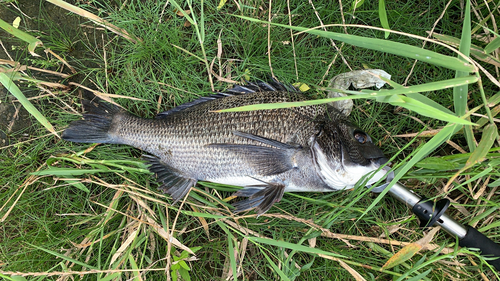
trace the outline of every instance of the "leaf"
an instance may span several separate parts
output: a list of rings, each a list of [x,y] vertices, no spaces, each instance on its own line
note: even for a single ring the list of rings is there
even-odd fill
[[[186,19],[189,23],[193,25],[196,24],[193,18],[186,13],[175,0],[173,0],[169,2],[175,7],[175,11],[180,12]]]
[[[128,259],[131,266],[134,271],[132,271],[132,272],[134,276],[134,280],[137,281],[141,281],[143,280],[141,276],[141,272],[140,272],[136,262],[133,257],[134,256],[130,254],[129,256],[128,254]]]
[[[18,29],[19,27],[19,26],[21,19],[20,17],[16,17],[13,22],[12,25],[14,28]]]
[[[500,37],[497,37],[489,43],[484,49],[484,51],[487,55],[488,54],[492,52],[498,48],[500,47]]]
[[[459,175],[466,170],[478,163],[484,161],[490,149],[495,141],[498,137],[498,130],[495,124],[490,123],[484,127],[484,128],[481,140],[478,146],[470,156],[467,161],[464,167],[454,174],[448,181],[444,188],[446,190]],[[476,179],[485,175],[493,168],[489,167],[469,180]],[[466,184],[465,182],[460,185]]]
[[[46,175],[61,176],[76,176],[86,174],[91,174],[103,172],[114,172],[121,173],[125,172],[122,170],[100,169],[84,169],[68,168],[64,168],[50,167],[49,169],[30,173],[30,175],[35,175],[42,176]]]
[[[475,67],[469,63],[465,63],[457,58],[445,55],[410,45],[381,39],[363,37],[354,35],[331,32],[301,27],[284,25],[260,20],[244,16],[234,15],[234,16],[254,22],[273,25],[283,27],[302,32],[305,32],[323,37],[341,41],[352,45],[369,49],[393,54],[419,60],[428,63],[459,71],[472,72],[476,72]]]
[[[416,167],[433,170],[438,171],[446,171],[458,169],[464,165],[462,165],[458,163],[449,161],[439,157],[428,157],[430,158],[426,158],[415,164]]]
[[[482,48],[477,46],[473,44],[471,44],[471,48],[470,50],[471,54],[480,60],[487,63],[500,67],[500,60],[491,55],[486,54]],[[455,47],[460,45],[460,40],[457,38],[447,35],[440,34],[436,33],[433,33],[432,36],[438,40],[442,42],[450,45]]]
[[[466,1],[466,8],[464,14],[464,19],[461,38],[459,47],[459,51],[468,57],[470,56],[471,42],[471,31],[470,8],[470,1]],[[468,84],[453,87],[453,94],[454,108],[457,115],[461,116],[466,113],[468,98]],[[464,131],[466,139],[469,149],[471,152],[475,150],[475,143],[473,134],[471,126],[465,126]],[[457,78],[467,76],[469,72],[461,71],[457,70],[455,76]],[[467,62],[461,57],[458,58],[464,62]],[[469,120],[471,118],[466,118]]]
[[[393,179],[390,183],[369,206],[362,215],[364,216],[367,212],[373,208],[382,200],[384,196],[390,189],[397,182],[417,163],[432,152],[462,128],[464,126],[457,124],[449,124],[442,129],[433,137],[417,150],[417,152],[413,154],[407,163],[397,170]]]
[[[390,26],[389,26],[387,14],[385,6],[385,1],[383,0],[379,0],[379,16],[381,24],[384,29],[390,29]],[[389,37],[390,33],[390,31],[384,31],[385,33],[385,39],[387,39]]]
[[[305,92],[309,90],[310,88],[307,84],[299,82],[295,83],[292,85],[297,88],[302,92]]]
[[[500,186],[500,178],[498,179],[493,182],[488,184],[488,187],[496,187]]]
[[[283,272],[265,252],[261,250],[261,255],[262,253],[267,260],[269,264],[273,269],[280,277],[280,280],[287,281],[291,281],[289,277]]]
[[[19,275],[11,275],[10,277],[5,275],[0,274],[0,277],[6,278],[6,280],[19,281],[25,281],[28,280],[24,277]]]
[[[237,243],[235,246],[233,242],[234,237],[229,231],[228,229],[224,231],[229,234],[228,235],[227,239],[228,243],[228,252],[231,270],[233,277],[234,280],[237,280],[237,257],[238,259]]]
[[[455,115],[456,114],[447,108],[424,95],[419,93],[410,93],[405,95],[407,96],[423,103],[429,106],[433,107],[438,110],[446,113],[453,114]]]
[[[51,124],[33,105],[24,95],[13,81],[4,73],[0,72],[0,82],[22,105],[32,116],[36,118],[38,122],[44,126],[48,131],[59,137],[54,128]]]
[[[219,10],[224,6],[227,1],[228,0],[220,0],[218,6],[217,5],[217,10]]]
[[[416,242],[415,243],[423,247],[421,248],[426,248],[435,235],[440,229],[439,227],[434,227],[424,235],[424,237],[420,239]]]
[[[425,278],[433,269],[431,268],[427,270],[426,271],[411,278],[407,279],[407,281],[419,281],[424,280],[424,276]]]
[[[36,38],[31,35],[20,30],[0,19],[0,28],[4,29],[5,31],[22,40],[28,43],[28,51],[29,51],[31,55],[36,56],[40,56],[34,52],[36,47],[40,45],[40,46],[43,45],[42,41]]]
[[[275,246],[280,247],[287,248],[293,250],[309,253],[314,254],[320,254],[341,258],[345,258],[345,256],[330,252],[315,248],[313,248],[301,245],[283,241],[277,241],[272,239],[259,237],[246,237],[251,241],[257,243],[261,243]]]
[[[358,8],[364,3],[364,0],[354,0],[352,3],[350,11],[351,13],[355,11]]]
[[[184,15],[188,15],[192,12],[189,10],[179,10],[175,9],[174,12],[178,15],[176,16],[184,17]]]
[[[77,180],[65,180],[65,182],[87,193],[90,193],[89,189],[79,181]]]
[[[139,230],[137,228],[140,226],[137,224],[134,225],[135,230],[128,235],[127,239],[125,239],[120,246],[113,255],[110,261],[110,264],[113,265],[125,252],[128,248],[134,241],[137,237],[137,234]]]
[[[99,269],[95,267],[88,264],[66,256],[57,252],[46,249],[32,244],[26,243],[28,244],[51,255],[58,257],[62,259],[79,265],[85,268],[90,269],[97,270]]]
[[[184,260],[180,260],[178,264],[182,267],[181,268],[185,269],[185,270],[189,271],[191,270]]]
[[[173,281],[177,281],[178,279],[177,273],[176,270],[178,269],[173,269],[174,265],[173,264],[171,268],[172,270],[171,272],[170,276],[171,274],[171,278]]]
[[[179,270],[179,272],[183,280],[184,281],[190,281],[191,279],[189,273],[190,272],[186,270],[182,268],[182,269]]]
[[[299,106],[317,105],[341,100],[352,99],[375,99],[380,102],[389,102],[391,96],[403,94],[410,94],[431,91],[448,88],[466,83],[474,83],[478,81],[478,77],[472,76],[457,78],[418,85],[393,89],[383,89],[378,91],[370,90],[354,91],[335,89],[335,91],[353,94],[349,96],[314,100],[309,100],[297,102],[270,103],[266,104],[256,104],[220,110],[215,112],[232,112],[258,110],[264,110],[282,108],[287,108]],[[469,121],[461,119],[457,117],[442,111],[437,111],[439,108],[434,105],[416,101],[417,102],[407,105],[410,107],[417,107],[418,104],[423,109],[418,111],[424,111],[433,118],[439,119],[447,121],[452,120],[457,123],[475,125]],[[406,107],[404,100],[400,101],[401,106]],[[414,99],[404,97],[409,101]],[[397,102],[396,98],[392,101]]]
[[[71,12],[86,18],[103,27],[121,36],[134,43],[142,42],[143,40],[129,33],[125,30],[116,26],[105,20],[79,7],[73,5],[61,0],[45,0],[59,7]]]
[[[366,280],[362,275],[347,264],[344,261],[340,260],[339,259],[339,264],[350,273],[353,278],[357,281],[366,281]]]
[[[495,124],[490,123],[484,127],[483,133],[479,144],[475,151],[471,154],[465,165],[464,169],[471,167],[476,164],[482,162],[485,158],[490,149],[493,145],[498,136],[498,129]]]
[[[405,96],[399,95],[394,95],[396,96],[391,96],[388,102],[392,105],[396,106],[400,106],[416,112],[421,115],[453,123],[470,125],[474,123],[458,117],[451,114],[440,111],[435,110],[435,108],[427,105],[421,102],[411,98]]]
[[[407,245],[400,250],[390,258],[388,260],[381,268],[385,269],[391,268],[406,261],[411,258],[418,252],[422,249],[422,246],[417,243],[412,243]]]

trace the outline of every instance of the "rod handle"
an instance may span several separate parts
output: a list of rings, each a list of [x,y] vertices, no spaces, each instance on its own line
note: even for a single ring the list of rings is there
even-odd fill
[[[480,250],[483,257],[491,258],[495,257],[498,259],[491,260],[487,260],[488,263],[494,267],[500,272],[500,245],[495,243],[483,234],[474,228],[467,225],[467,234],[463,238],[459,240],[459,245],[462,247],[472,248],[476,248]]]

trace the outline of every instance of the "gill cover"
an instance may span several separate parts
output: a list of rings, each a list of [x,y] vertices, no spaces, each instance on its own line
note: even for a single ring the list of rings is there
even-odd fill
[[[325,122],[319,132],[313,139],[311,143],[311,150],[318,174],[326,184],[335,189],[352,188],[360,178],[369,173],[377,169],[387,161],[383,153],[373,142],[370,136],[348,121],[346,117],[340,113],[332,119],[336,122],[329,121]],[[379,171],[368,183],[373,183],[382,177],[387,171]]]

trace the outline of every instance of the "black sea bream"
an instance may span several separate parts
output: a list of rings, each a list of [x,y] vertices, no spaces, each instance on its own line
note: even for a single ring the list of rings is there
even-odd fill
[[[138,148],[152,155],[144,158],[149,162],[151,170],[162,184],[160,189],[170,194],[175,201],[181,200],[198,181],[207,181],[245,187],[234,195],[250,198],[234,204],[236,212],[255,208],[259,215],[264,213],[287,192],[303,192],[332,191],[352,188],[362,176],[377,169],[387,161],[382,152],[366,133],[350,122],[348,118],[333,107],[326,105],[318,105],[279,109],[221,113],[215,111],[223,109],[255,104],[303,101],[308,99],[293,87],[274,82],[270,83],[258,82],[236,87],[226,92],[198,99],[157,115],[156,119],[146,119],[137,117],[116,106],[97,99],[83,101],[85,113],[82,120],[73,122],[63,133],[63,139],[75,142],[125,144]],[[385,168],[372,177],[369,184],[379,180],[387,172]]]

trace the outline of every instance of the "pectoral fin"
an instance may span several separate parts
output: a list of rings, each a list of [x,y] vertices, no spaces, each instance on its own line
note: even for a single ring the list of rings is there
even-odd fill
[[[175,169],[169,166],[162,162],[159,158],[152,156],[144,155],[143,158],[148,162],[149,166],[149,170],[154,173],[157,177],[158,181],[163,184],[158,188],[162,191],[171,195],[174,200],[173,204],[185,197],[192,187],[196,184],[197,180],[191,178],[185,177],[182,173]]]
[[[236,213],[244,211],[255,208],[258,216],[262,215],[270,209],[274,203],[278,202],[282,199],[285,189],[285,185],[280,183],[267,183],[263,189],[255,188],[246,188],[242,189],[234,194],[234,196],[247,197],[249,198],[232,204],[236,209],[233,211]]]
[[[235,131],[234,135],[250,139],[268,145],[268,146],[242,144],[211,144],[207,146],[224,149],[238,155],[238,157],[243,159],[250,164],[258,175],[266,176],[279,174],[285,172],[294,168],[293,156],[300,147],[284,143],[274,140],[251,134]]]
[[[284,150],[298,149],[301,147],[299,146],[292,145],[285,143],[281,142],[253,134],[241,132],[242,131],[233,131],[233,134],[237,136],[250,139],[259,142],[272,146],[276,147],[276,148]]]

